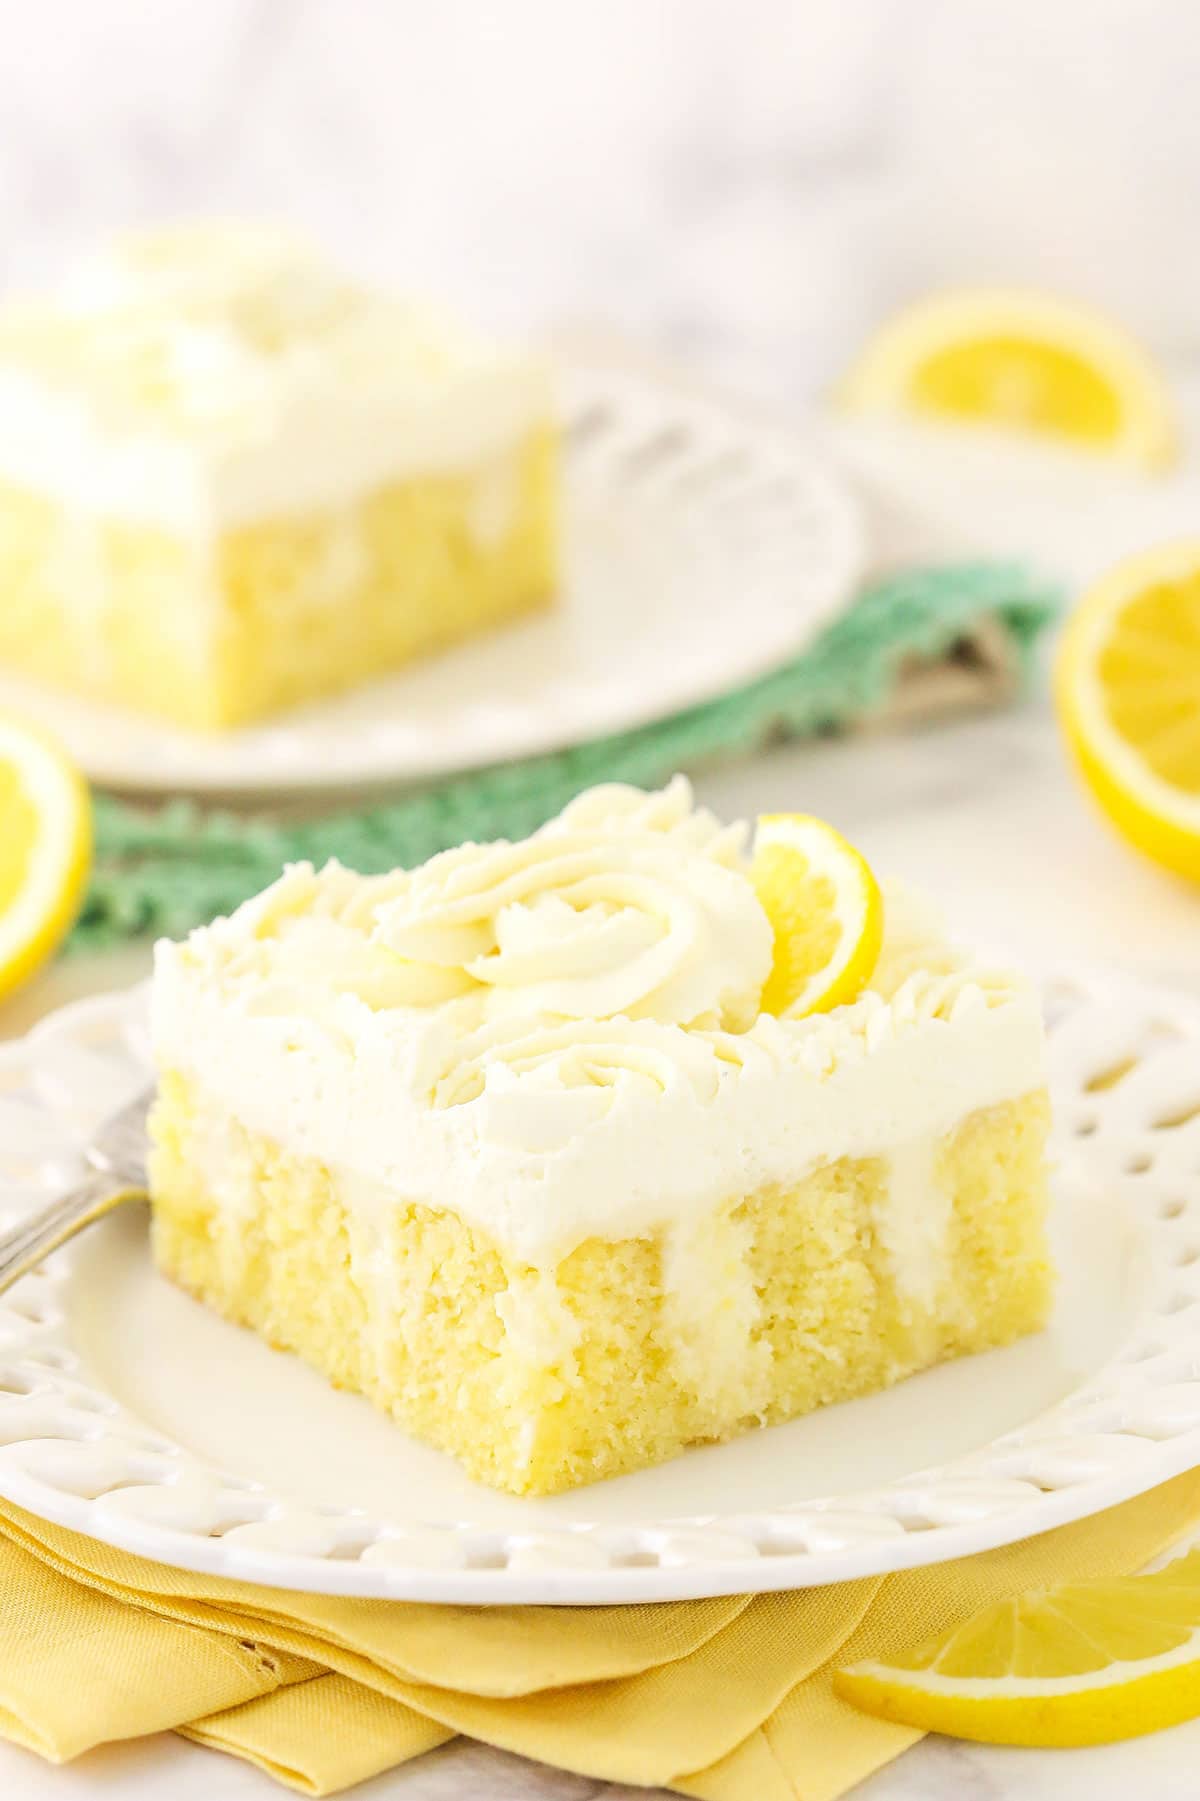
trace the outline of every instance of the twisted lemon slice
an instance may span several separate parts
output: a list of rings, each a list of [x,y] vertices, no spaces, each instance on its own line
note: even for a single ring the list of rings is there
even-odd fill
[[[836,1692],[861,1709],[894,1722],[982,1742],[1058,1747],[1100,1744],[1157,1730],[1200,1715],[1200,1554],[1193,1553],[1152,1575],[1078,1583],[1034,1592],[989,1606],[944,1636],[888,1661],[863,1661],[835,1675]]]
[[[1149,467],[1170,461],[1175,447],[1172,413],[1161,374],[1139,345],[1116,325],[1085,308],[1035,294],[989,290],[948,292],[918,303],[897,316],[872,338],[844,382],[840,399],[852,409],[902,411],[1050,436],[1078,448],[1111,453]]]
[[[883,906],[880,890],[865,859],[837,832],[821,819],[799,814],[774,814],[759,817],[751,876],[757,895],[774,930],[774,964],[760,1001],[764,1012],[792,1017],[829,1009],[856,999],[873,972],[882,942]]]
[[[80,905],[89,868],[91,847],[91,815],[87,784],[63,752],[51,741],[13,718],[0,717],[0,997],[20,985],[47,959],[71,925]]]
[[[1104,813],[1126,839],[1156,861],[1200,881],[1200,540],[1157,549],[1121,564],[1086,597],[1072,617],[1063,640],[1056,671],[1056,697],[1060,723],[1083,774]]]

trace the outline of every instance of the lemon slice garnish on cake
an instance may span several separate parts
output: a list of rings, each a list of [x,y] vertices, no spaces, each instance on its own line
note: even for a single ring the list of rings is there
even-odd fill
[[[1065,737],[1102,810],[1125,839],[1156,861],[1200,881],[1200,540],[1160,548],[1120,564],[1087,595],[1069,620],[1056,667],[1056,704]]]
[[[879,956],[883,927],[883,904],[880,890],[866,861],[838,832],[819,818],[798,814],[773,814],[759,817],[750,878],[774,931],[774,962],[760,1002],[764,1012],[796,1018],[855,1000],[869,979]]]
[[[842,385],[840,401],[852,410],[900,412],[1039,435],[1077,448],[1113,454],[1149,468],[1169,462],[1176,446],[1172,412],[1162,375],[1136,341],[1114,323],[1086,308],[1032,293],[966,289],[933,296],[902,312],[871,339]]]
[[[862,1710],[897,1723],[983,1742],[1052,1747],[1101,1744],[1158,1730],[1200,1715],[1200,1554],[1194,1552],[1151,1575],[1083,1582],[1034,1592],[993,1604],[946,1634],[912,1652],[884,1661],[862,1661],[834,1675],[836,1692]]]
[[[0,716],[0,996],[7,994],[31,976],[52,953],[73,922],[80,906],[90,864],[92,835],[90,801],[86,783],[64,752],[52,741],[16,719]]]

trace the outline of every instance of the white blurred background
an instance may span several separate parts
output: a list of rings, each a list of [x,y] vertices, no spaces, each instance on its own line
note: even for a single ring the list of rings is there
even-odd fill
[[[304,224],[358,265],[498,323],[611,323],[703,365],[722,379],[796,405],[820,388],[877,317],[907,295],[938,283],[983,279],[1045,286],[1110,306],[1168,353],[1200,349],[1200,11],[1195,0],[126,0],[0,0],[0,276],[8,285],[37,280],[112,228],[181,215],[251,213]]]

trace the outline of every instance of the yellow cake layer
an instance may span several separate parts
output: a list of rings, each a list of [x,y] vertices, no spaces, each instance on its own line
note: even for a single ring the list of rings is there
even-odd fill
[[[92,519],[44,498],[0,483],[0,662],[76,692],[202,728],[228,728],[360,682],[440,647],[549,603],[556,578],[555,437],[549,428],[530,433],[519,449],[472,472],[399,481],[351,505],[230,529],[212,543],[192,542],[159,528]]]
[[[944,1258],[915,1293],[910,1251],[904,1258],[908,1287],[897,1281],[902,1233],[889,1158],[844,1159],[817,1169],[792,1186],[738,1196],[685,1232],[614,1241],[590,1238],[549,1271],[518,1264],[454,1214],[374,1189],[365,1207],[363,1187],[226,1119],[176,1075],[167,1075],[152,1123],[155,1254],[162,1269],[192,1293],[323,1371],[340,1387],[362,1391],[412,1433],[453,1454],[474,1478],[519,1494],[549,1493],[659,1462],[698,1442],[717,1440],[882,1387],[940,1360],[1008,1342],[1045,1324],[1052,1280],[1045,1233],[1045,1093],[974,1113],[937,1144],[917,1148],[945,1212]]]

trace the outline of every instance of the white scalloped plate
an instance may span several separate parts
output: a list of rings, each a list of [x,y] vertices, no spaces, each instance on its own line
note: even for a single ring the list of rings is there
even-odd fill
[[[573,364],[563,371],[565,484],[563,589],[556,612],[509,627],[352,692],[258,726],[210,737],[67,696],[0,672],[0,703],[16,707],[56,731],[94,781],[128,790],[241,794],[305,792],[405,782],[549,751],[645,723],[727,691],[795,656],[848,601],[865,565],[865,541],[857,504],[824,463],[793,438],[644,377]]]
[[[413,1442],[359,1398],[335,1392],[301,1364],[209,1313],[152,1272],[141,1209],[116,1214],[0,1300],[0,1494],[38,1514],[165,1563],[283,1586],[340,1593],[477,1603],[630,1602],[811,1585],[933,1562],[1015,1540],[1112,1505],[1200,1462],[1200,1004],[1089,976],[1057,980],[1046,989],[1058,1155],[1054,1223],[1062,1286],[1053,1326],[1038,1338],[920,1375],[887,1392],[553,1500],[520,1500],[475,1487],[450,1460]],[[75,1005],[0,1052],[0,1218],[75,1177],[81,1136],[146,1078],[142,999],[139,991]]]

